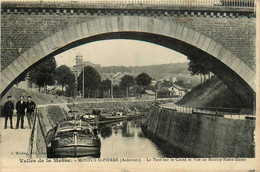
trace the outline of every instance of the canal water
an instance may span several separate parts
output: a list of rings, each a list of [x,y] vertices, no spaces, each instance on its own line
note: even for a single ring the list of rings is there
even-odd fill
[[[178,157],[191,157],[182,151],[166,143],[161,140],[156,140],[156,143],[150,139],[142,132],[141,125],[141,119],[134,119],[130,121],[124,121],[112,123],[102,124],[98,126],[99,136],[101,144],[100,154],[89,156],[86,157],[93,158],[149,158],[147,157],[156,158],[161,158],[165,157],[169,158]]]
[[[119,122],[110,124],[102,125],[104,126],[99,126],[100,137],[101,141],[101,151],[100,158],[107,157],[137,157],[141,158],[150,157],[165,157],[163,151],[154,143],[149,139],[145,136],[141,129],[141,119],[135,119],[137,120]]]

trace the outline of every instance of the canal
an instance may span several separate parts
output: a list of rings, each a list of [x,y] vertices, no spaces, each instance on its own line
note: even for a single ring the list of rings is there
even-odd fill
[[[100,124],[98,126],[98,136],[100,139],[101,145],[100,149],[99,154],[92,155],[86,157],[93,158],[150,158],[148,157],[155,158],[160,158],[167,157],[165,158],[187,157],[191,157],[179,149],[173,147],[173,146],[169,145],[161,140],[153,139],[153,141],[149,138],[142,132],[141,123],[142,119],[133,119],[131,120],[127,120],[119,122]],[[50,151],[47,157],[50,158],[55,158]]]
[[[101,140],[101,145],[100,156],[101,158],[105,157],[137,157],[141,158],[150,157],[169,157],[167,158],[174,157],[188,157],[188,155],[181,151],[176,149],[171,146],[168,146],[164,143],[159,141],[155,143],[145,136],[141,129],[141,119],[135,119],[135,120],[106,124],[99,127],[99,136]]]
[[[100,157],[164,157],[163,152],[149,139],[145,136],[141,129],[141,118],[136,120],[119,122],[110,124],[102,125],[104,126],[99,126],[101,143],[101,152]]]

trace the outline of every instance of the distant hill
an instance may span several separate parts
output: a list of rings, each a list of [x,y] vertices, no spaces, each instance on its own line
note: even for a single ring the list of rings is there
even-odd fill
[[[156,75],[161,73],[174,74],[189,74],[188,68],[188,64],[187,62],[185,63],[175,63],[156,65],[140,66],[136,66],[124,67],[126,66],[101,67],[101,72],[104,73],[110,73],[112,67],[112,72],[120,72],[124,73],[126,72],[135,74],[139,74],[143,72],[144,72],[152,76],[152,75]]]
[[[187,86],[187,88],[191,88],[199,84],[200,80],[198,76],[190,76],[190,72],[188,70],[188,62],[184,62],[186,63],[173,63],[156,65],[138,66],[131,66],[127,67],[123,66],[116,66],[102,67],[97,70],[101,73],[112,73],[110,72],[131,73],[137,75],[143,72],[147,73],[149,75],[154,79],[157,80],[166,79],[166,80],[171,78],[172,77],[176,77],[179,79],[177,80],[182,80]]]

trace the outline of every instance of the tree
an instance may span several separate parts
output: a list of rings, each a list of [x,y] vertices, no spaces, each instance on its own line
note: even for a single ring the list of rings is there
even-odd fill
[[[61,65],[61,66],[57,68],[56,73],[56,80],[59,82],[57,83],[62,85],[62,91],[63,93],[63,89],[66,85],[68,88],[69,84],[71,86],[75,85],[75,76],[71,71],[69,67],[65,65]]]
[[[67,83],[66,88],[66,96],[70,96],[71,97],[75,96],[75,85],[76,87],[75,82],[75,75],[72,73],[73,74],[68,76],[68,80],[72,82]]]
[[[35,83],[39,86],[39,90],[40,92],[40,87],[44,86],[45,92],[45,94],[47,90],[46,87],[48,85],[53,85],[55,82],[56,64],[55,58],[53,57],[51,57],[41,63],[31,70],[30,69],[29,76],[29,80],[33,81]]]
[[[135,84],[135,81],[133,76],[128,75],[124,75],[121,79],[120,84],[119,84],[121,88],[125,89],[126,91],[126,98],[127,96],[128,98],[129,88]]]
[[[84,89],[85,95],[82,96],[86,97],[84,96],[87,95],[87,97],[97,97],[97,92],[101,83],[101,77],[95,68],[94,68],[90,66],[86,66],[84,69]],[[77,87],[80,92],[82,90],[83,78],[83,71],[82,71],[77,80],[78,80],[78,84]]]
[[[202,74],[204,77],[204,83],[205,81],[205,75],[210,75],[210,71],[212,66],[211,63],[199,57],[195,56],[188,56],[188,58],[190,61],[188,65],[189,65],[188,70],[189,70],[191,75],[193,76],[196,75],[200,75],[201,77],[201,83],[202,81]]]
[[[182,87],[185,87],[184,81],[182,80],[178,80],[173,83]]]
[[[111,80],[109,79],[104,80],[102,81],[100,86],[100,90],[103,94],[102,98],[103,97],[105,97],[104,94],[107,93],[107,95],[110,95],[111,84]]]
[[[136,84],[142,86],[143,86],[144,90],[145,90],[146,87],[150,84],[152,79],[149,75],[145,73],[143,73],[139,74],[136,78]]]

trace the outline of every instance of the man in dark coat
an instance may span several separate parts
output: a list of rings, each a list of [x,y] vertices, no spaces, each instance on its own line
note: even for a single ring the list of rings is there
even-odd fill
[[[20,96],[20,100],[16,103],[17,117],[16,129],[20,128],[19,127],[19,124],[21,118],[21,128],[24,129],[24,118],[26,106],[26,104],[23,99],[24,99],[24,96]]]
[[[31,100],[31,96],[26,97],[28,98],[28,100],[26,108],[27,109],[26,112],[27,117],[29,126],[31,128],[33,122],[34,112],[36,107],[36,103],[35,105],[34,101]]]
[[[13,129],[12,120],[13,113],[14,107],[14,105],[12,101],[11,100],[11,96],[6,97],[8,98],[8,101],[4,104],[4,108],[5,122],[5,127],[3,128],[7,129],[7,123],[9,117],[10,123],[10,128]]]

